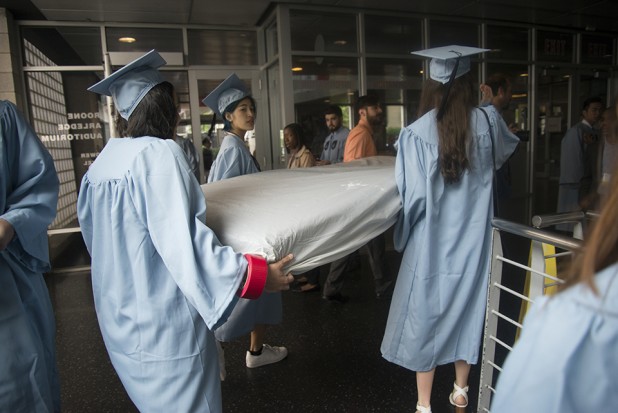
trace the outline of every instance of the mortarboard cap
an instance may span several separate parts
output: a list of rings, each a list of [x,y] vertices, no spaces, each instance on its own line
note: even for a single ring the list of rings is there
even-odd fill
[[[239,79],[235,73],[233,73],[220,84],[205,98],[201,101],[219,116],[222,117],[225,110],[229,105],[250,95],[243,81]]]
[[[445,89],[439,109],[436,116],[437,120],[440,121],[445,113],[450,92],[451,87],[455,79],[470,71],[470,61],[469,56],[490,50],[473,47],[452,45],[417,51],[411,53],[431,58],[430,67],[430,78],[445,85]]]
[[[92,86],[87,90],[100,94],[113,97],[116,108],[119,113],[124,119],[128,120],[133,111],[147,93],[155,86],[165,81],[157,69],[167,63],[156,50],[152,50],[118,70],[111,75]]]
[[[430,78],[443,84],[447,83],[450,79],[456,65],[456,70],[455,79],[470,71],[470,60],[468,56],[488,51],[490,49],[484,49],[475,47],[451,45],[451,46],[438,47],[414,52],[411,53],[418,55],[431,58],[429,73]]]

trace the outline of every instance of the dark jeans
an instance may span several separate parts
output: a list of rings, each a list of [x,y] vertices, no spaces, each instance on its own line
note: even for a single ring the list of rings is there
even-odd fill
[[[391,279],[388,263],[385,257],[385,235],[381,234],[362,247],[367,252],[375,283],[375,289],[376,293],[382,293],[385,287],[384,286]],[[345,281],[345,276],[352,254],[331,263],[330,270],[325,283],[323,291],[323,296],[330,297],[340,293]]]

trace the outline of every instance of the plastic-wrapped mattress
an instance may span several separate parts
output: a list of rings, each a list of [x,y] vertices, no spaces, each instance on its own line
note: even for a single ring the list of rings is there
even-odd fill
[[[295,258],[289,270],[296,274],[301,273],[344,256],[359,248],[394,224],[401,206],[395,183],[394,172],[395,157],[381,156],[361,159],[346,163],[319,167],[266,171],[202,185],[207,204],[207,225],[213,230],[224,245],[231,245],[237,252],[262,254],[271,262],[289,253],[293,253]]]

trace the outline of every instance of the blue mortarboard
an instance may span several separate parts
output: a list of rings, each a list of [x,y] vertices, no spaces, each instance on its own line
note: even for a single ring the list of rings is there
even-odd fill
[[[235,73],[233,73],[220,84],[205,98],[201,101],[218,115],[221,117],[226,108],[232,103],[251,95],[250,94],[243,81],[239,79]]]
[[[157,69],[167,63],[156,50],[152,50],[118,70],[111,75],[92,86],[88,88],[89,91],[113,97],[116,108],[119,113],[124,119],[128,120],[133,111],[145,95],[155,86],[165,81]]]
[[[436,117],[439,121],[443,117],[453,81],[466,73],[470,71],[470,55],[481,53],[490,50],[480,48],[465,46],[452,45],[416,51],[411,53],[431,58],[429,72],[430,78],[441,83],[446,85],[446,89],[442,98],[442,101]]]
[[[473,47],[452,45],[417,51],[411,53],[431,58],[429,74],[431,78],[443,84],[447,83],[450,79],[458,62],[455,79],[470,71],[470,60],[468,56],[488,51],[490,49],[485,49]]]

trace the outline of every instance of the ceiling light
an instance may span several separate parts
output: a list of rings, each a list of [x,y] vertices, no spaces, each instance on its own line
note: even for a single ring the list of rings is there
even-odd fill
[[[301,67],[293,67],[291,70],[294,72],[299,72],[303,70],[303,68]]]
[[[122,37],[118,39],[119,42],[126,43],[132,43],[136,42],[136,39],[132,37]]]
[[[527,77],[530,75],[527,73],[522,73],[518,76],[523,77]]]
[[[347,41],[345,40],[337,40],[333,42],[335,45],[339,46],[343,46],[347,44]]]

